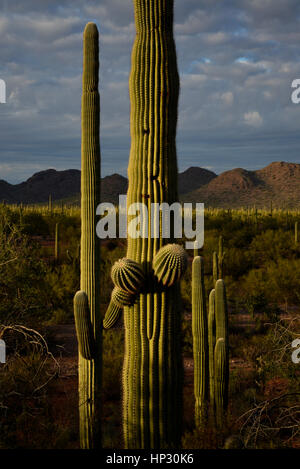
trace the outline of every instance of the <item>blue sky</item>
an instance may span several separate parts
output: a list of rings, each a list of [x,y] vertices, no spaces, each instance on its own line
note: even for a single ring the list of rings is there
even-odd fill
[[[274,161],[288,161],[300,163],[300,106],[291,102],[291,82],[300,76],[300,1],[293,0],[175,0],[175,36],[181,85],[177,139],[179,169],[183,170],[191,166],[205,167],[217,173],[236,167],[258,169]],[[95,21],[99,27],[100,37],[101,148],[102,156],[102,176],[116,172],[126,175],[130,144],[128,83],[131,50],[135,33],[132,0],[48,0],[38,1],[0,0],[0,41],[1,47],[0,78],[5,80],[7,87],[7,104],[0,104],[0,178],[15,183],[25,180],[37,171],[49,168],[61,169],[80,168],[80,110],[82,51],[82,32],[87,21]]]

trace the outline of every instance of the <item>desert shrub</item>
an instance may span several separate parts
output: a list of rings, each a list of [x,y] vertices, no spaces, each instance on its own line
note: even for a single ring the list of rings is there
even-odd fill
[[[44,262],[40,259],[38,249],[22,231],[18,225],[12,223],[8,214],[2,214],[2,223],[0,226],[0,322],[13,323],[23,321],[31,321],[40,318],[46,319],[50,314],[50,308],[47,291],[48,287],[45,282],[46,266]]]

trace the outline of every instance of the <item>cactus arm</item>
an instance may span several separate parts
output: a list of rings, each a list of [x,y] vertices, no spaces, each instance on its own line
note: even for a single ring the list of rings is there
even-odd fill
[[[187,254],[185,250],[179,245],[175,244],[169,244],[160,249],[157,253],[153,260],[153,265],[154,273],[157,277],[159,282],[161,282],[166,286],[171,286],[181,278],[185,271],[187,267]]]
[[[122,312],[122,308],[118,305],[117,305],[111,300],[108,307],[103,320],[103,328],[105,329],[109,329],[113,327],[116,324],[120,317]]]
[[[80,354],[84,359],[89,360],[93,359],[95,355],[95,341],[92,326],[90,319],[90,314],[88,302],[88,298],[85,292],[79,290],[74,297],[74,307],[75,325],[78,344]]]
[[[224,338],[219,338],[216,343],[215,350],[214,358],[215,366],[215,401],[216,417],[216,421],[218,428],[222,427],[224,420],[224,413],[227,407],[228,393],[228,376],[227,353],[227,349],[226,344]]]

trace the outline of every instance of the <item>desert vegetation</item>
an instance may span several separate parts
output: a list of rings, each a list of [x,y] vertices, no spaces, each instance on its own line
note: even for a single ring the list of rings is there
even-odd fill
[[[193,375],[192,293],[191,264],[194,252],[189,251],[189,265],[181,283],[182,308],[181,335],[184,369],[183,405],[184,410],[183,433],[181,444],[183,448],[222,448],[227,445],[237,445],[248,448],[266,448],[299,447],[299,394],[300,368],[292,360],[292,341],[299,336],[299,325],[300,257],[300,246],[295,243],[295,224],[300,216],[298,211],[273,210],[272,217],[269,210],[226,210],[208,209],[205,214],[205,246],[199,253],[203,258],[206,307],[209,311],[209,294],[214,285],[213,272],[213,253],[219,249],[219,235],[223,236],[224,262],[224,281],[226,285],[229,323],[229,391],[227,414],[220,430],[211,423],[203,429],[195,426],[194,409],[195,405]],[[51,213],[48,206],[32,207],[0,206],[1,225],[0,304],[1,337],[7,343],[7,364],[0,364],[0,434],[1,448],[79,448],[78,425],[77,349],[73,315],[73,292],[79,289],[80,277],[78,245],[80,241],[80,210],[74,207],[62,209],[54,204]],[[103,446],[107,448],[123,448],[121,413],[121,379],[124,350],[124,334],[122,314],[113,329],[103,331],[102,432]],[[110,271],[115,261],[126,256],[126,244],[124,240],[102,240],[101,245],[101,316],[105,316],[113,287]],[[60,223],[59,258],[55,259],[55,227]]]

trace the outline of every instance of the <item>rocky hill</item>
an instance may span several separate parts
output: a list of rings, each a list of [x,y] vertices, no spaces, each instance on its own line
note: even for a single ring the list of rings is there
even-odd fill
[[[206,206],[216,207],[235,208],[243,206],[253,206],[262,207],[269,206],[272,200],[273,207],[291,208],[300,206],[300,164],[283,162],[274,162],[262,169],[254,171],[237,168],[218,175],[206,169],[195,167],[191,167],[178,175],[179,194],[182,201],[191,202],[204,202]],[[80,171],[72,169],[63,171],[57,171],[52,168],[35,174],[26,181],[15,185],[10,184],[4,180],[0,180],[0,201],[5,201],[9,203],[47,203],[50,193],[53,200],[62,200],[66,199],[75,203],[80,203]],[[128,183],[127,178],[118,174],[114,174],[101,179],[101,193],[102,201],[117,203],[119,194],[126,194]]]
[[[281,162],[274,162],[264,168],[254,171],[249,171],[239,168],[224,172],[205,185],[182,196],[182,201],[203,202],[207,205],[214,207],[236,208],[243,206],[253,206],[262,207],[269,206],[272,200],[273,207],[286,208],[300,207],[300,164]]]

